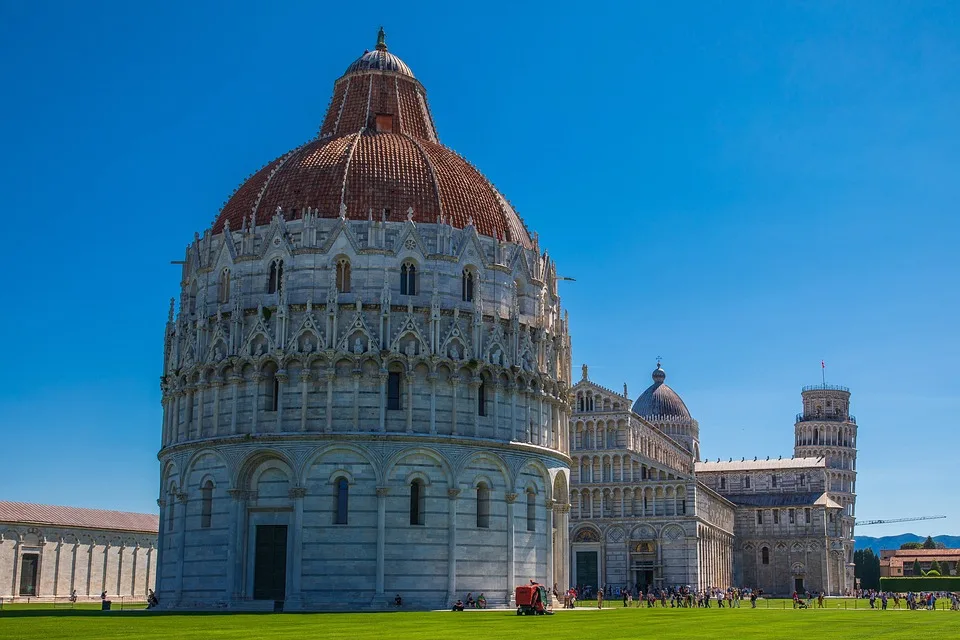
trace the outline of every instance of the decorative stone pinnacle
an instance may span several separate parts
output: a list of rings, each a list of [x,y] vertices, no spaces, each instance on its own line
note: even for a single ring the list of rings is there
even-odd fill
[[[385,33],[383,27],[381,26],[378,32],[377,39],[376,50],[381,51],[387,51],[387,46],[385,42]]]

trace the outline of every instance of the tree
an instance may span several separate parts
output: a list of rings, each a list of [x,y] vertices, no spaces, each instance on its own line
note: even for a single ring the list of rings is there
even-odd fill
[[[936,542],[929,535],[922,545],[923,549],[937,549]]]
[[[900,547],[901,550],[917,550],[923,548],[923,543],[919,542],[905,542]]]
[[[919,577],[923,575],[922,569],[920,564],[919,559],[915,559],[913,565],[913,576]]]
[[[930,571],[936,571],[939,575],[943,575],[943,572],[940,563],[935,559],[934,559],[930,567]]]
[[[860,588],[865,589],[879,589],[880,585],[879,580],[880,576],[879,561],[879,557],[874,553],[872,549],[868,548],[854,552],[855,575],[860,581]]]

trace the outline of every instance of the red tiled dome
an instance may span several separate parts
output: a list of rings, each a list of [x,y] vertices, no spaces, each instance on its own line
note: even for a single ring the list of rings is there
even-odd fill
[[[334,92],[319,137],[267,164],[237,189],[214,222],[213,233],[219,233],[228,221],[231,229],[239,229],[243,223],[268,224],[279,206],[287,220],[301,218],[305,209],[316,210],[320,217],[336,218],[344,205],[347,219],[373,219],[404,220],[412,207],[415,222],[435,223],[439,218],[460,229],[472,222],[480,234],[532,247],[531,239],[522,221],[500,193],[475,167],[439,142],[423,89],[405,64],[380,66],[360,63],[372,57],[367,52],[334,84]],[[387,53],[381,32],[377,53]]]

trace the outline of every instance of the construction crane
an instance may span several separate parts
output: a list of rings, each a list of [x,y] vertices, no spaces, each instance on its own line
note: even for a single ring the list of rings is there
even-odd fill
[[[860,521],[856,523],[856,526],[863,526],[884,524],[906,522],[940,519],[946,518],[946,515],[938,515],[932,516],[913,517],[893,519],[881,519]]]

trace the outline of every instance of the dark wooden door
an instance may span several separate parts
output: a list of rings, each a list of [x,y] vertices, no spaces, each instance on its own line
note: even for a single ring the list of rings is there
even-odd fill
[[[254,580],[254,600],[270,600],[281,601],[285,598],[287,544],[287,525],[257,525],[256,530]]]
[[[37,596],[37,580],[38,574],[39,556],[35,554],[26,554],[22,556],[20,582],[20,590],[19,592],[21,596]]]

